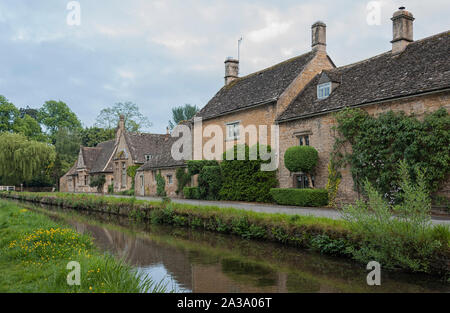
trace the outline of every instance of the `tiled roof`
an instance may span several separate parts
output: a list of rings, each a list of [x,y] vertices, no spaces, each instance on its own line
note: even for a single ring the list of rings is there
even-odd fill
[[[183,166],[186,162],[183,160],[174,160],[171,153],[171,149],[173,144],[178,138],[173,137],[169,136],[166,136],[165,141],[161,145],[157,155],[154,155],[152,159],[139,168],[138,171],[142,171],[146,170],[162,168],[169,167],[174,167]]]
[[[137,163],[145,163],[145,155],[151,155],[153,156],[159,154],[162,148],[165,144],[165,140],[168,135],[160,134],[137,133],[125,132],[125,139],[130,150],[131,155],[133,160]]]
[[[276,101],[278,98],[301,72],[304,68],[315,56],[315,52],[311,51],[302,55],[295,57],[261,71],[239,78],[227,85],[221,88],[217,94],[198,112],[196,116],[207,119],[241,109],[251,107],[255,105]]]
[[[92,173],[107,172],[113,172],[112,162],[107,163],[110,159],[115,147],[115,140],[109,140],[111,141],[101,142],[95,147],[100,149],[100,150],[94,163],[93,167],[92,167],[90,172]]]
[[[82,154],[83,158],[84,164],[87,170],[91,170],[92,169],[97,158],[101,150],[101,148],[93,147],[81,147]]]
[[[283,121],[310,116],[340,109],[346,106],[356,106],[434,91],[450,88],[450,63],[449,59],[450,51],[450,31],[410,43],[403,52],[393,57],[390,51],[357,63],[329,70],[323,71],[332,81],[338,83],[337,87],[333,89],[329,97],[321,100],[317,99],[317,85],[319,81],[323,82],[323,75],[319,74],[306,85],[304,89],[280,116],[277,121]]]

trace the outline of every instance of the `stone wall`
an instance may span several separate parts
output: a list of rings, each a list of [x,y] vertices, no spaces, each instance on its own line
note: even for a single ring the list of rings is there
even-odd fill
[[[319,156],[319,160],[315,175],[315,183],[317,188],[323,188],[326,186],[328,174],[327,167],[334,142],[334,132],[332,128],[336,123],[333,113],[331,113],[309,118],[292,121],[280,124],[280,161],[278,175],[281,188],[289,188],[294,187],[294,180],[292,174],[284,167],[284,154],[287,148],[298,144],[298,139],[297,134],[302,133],[308,133],[310,138],[310,145],[317,149]],[[403,111],[409,115],[413,114],[419,118],[421,118],[427,113],[435,111],[441,107],[445,107],[448,112],[450,109],[450,91],[438,94],[427,95],[401,100],[392,101],[363,107],[369,114],[376,116],[384,112],[391,110],[395,112]],[[349,168],[345,168],[341,172],[343,176],[338,193],[338,200],[344,202],[352,202],[359,197],[353,188],[353,180]],[[450,198],[450,184],[448,181],[443,184],[438,193]]]
[[[157,189],[156,176],[159,172],[166,181],[165,189],[167,196],[172,197],[181,197],[183,194],[177,195],[176,191],[178,187],[178,183],[175,176],[176,172],[176,168],[166,168],[159,170],[149,170],[137,172],[135,179],[135,194],[138,196],[157,196]],[[172,175],[172,183],[169,183],[168,175]],[[143,176],[144,188],[142,188],[142,178]]]

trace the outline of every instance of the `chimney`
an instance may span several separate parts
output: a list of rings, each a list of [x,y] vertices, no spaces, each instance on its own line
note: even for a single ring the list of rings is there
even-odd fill
[[[312,50],[317,51],[326,51],[326,25],[324,22],[318,21],[312,25]]]
[[[399,10],[394,13],[391,19],[393,22],[393,40],[391,41],[392,45],[392,55],[397,54],[402,52],[410,42],[413,42],[413,23],[414,19],[413,14],[405,10],[405,7],[400,7]]]
[[[122,131],[124,131],[125,127],[124,115],[120,115],[119,124],[119,129]]]
[[[231,82],[238,78],[239,70],[239,61],[230,57],[228,57],[225,61],[225,85],[229,85]]]

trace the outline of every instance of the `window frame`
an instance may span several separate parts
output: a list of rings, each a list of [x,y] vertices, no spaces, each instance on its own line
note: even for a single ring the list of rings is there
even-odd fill
[[[167,174],[166,176],[168,184],[170,185],[173,184],[173,175],[171,174]]]
[[[329,97],[332,91],[332,86],[331,82],[325,82],[327,83],[318,84],[317,87],[317,97],[320,101],[320,99],[325,99]],[[326,96],[324,90],[328,90],[328,94]]]
[[[235,140],[239,140],[240,136],[240,127],[241,121],[232,121],[234,122],[229,122],[225,124],[226,126],[226,140],[229,141]],[[234,133],[233,137],[230,137],[230,127],[233,126]],[[236,133],[237,130],[237,135]]]

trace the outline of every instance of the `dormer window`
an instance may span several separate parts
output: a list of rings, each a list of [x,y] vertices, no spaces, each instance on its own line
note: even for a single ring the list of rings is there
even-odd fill
[[[147,154],[146,156],[145,154],[145,158],[146,162],[150,161],[152,159],[152,155]]]
[[[331,82],[326,82],[328,83],[323,83],[318,85],[317,88],[317,98],[320,99],[324,99],[328,97],[330,95],[331,91]]]

